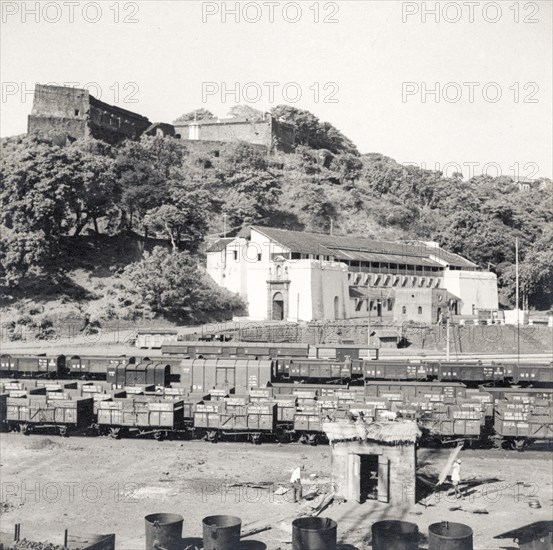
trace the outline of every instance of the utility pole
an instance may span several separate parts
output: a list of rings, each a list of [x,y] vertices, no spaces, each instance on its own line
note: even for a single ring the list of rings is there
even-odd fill
[[[368,292],[368,330],[367,335],[368,355],[368,359],[370,359],[371,351],[370,353],[371,335],[371,312],[372,306],[371,308],[370,287],[370,280],[367,286]]]
[[[520,364],[520,311],[518,307],[519,293],[518,268],[518,237],[515,238],[516,266],[516,299],[515,297],[517,312],[517,364]]]
[[[224,226],[223,233],[223,237],[226,238],[227,232],[227,214],[224,214],[223,216]]]
[[[450,361],[450,308],[449,303],[448,301],[447,307],[446,328],[446,362],[449,363]]]
[[[333,218],[330,218],[330,236],[333,236]]]

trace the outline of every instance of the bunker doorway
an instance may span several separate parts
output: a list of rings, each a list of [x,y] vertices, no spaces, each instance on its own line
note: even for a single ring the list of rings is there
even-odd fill
[[[283,296],[279,291],[273,296],[272,309],[272,321],[280,321],[284,320],[284,301]]]
[[[360,502],[364,502],[368,500],[378,500],[378,455],[360,455]]]
[[[368,454],[350,454],[349,494],[352,499],[360,503],[372,500],[388,503],[390,498],[390,461],[382,455],[366,453]]]

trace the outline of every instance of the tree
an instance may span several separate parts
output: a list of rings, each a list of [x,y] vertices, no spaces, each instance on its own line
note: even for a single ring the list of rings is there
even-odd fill
[[[544,310],[553,307],[553,225],[549,224],[540,238],[526,251],[519,267],[519,280],[521,293],[527,296],[529,305]],[[508,298],[512,305],[515,305],[516,283],[515,265],[509,265],[502,274],[500,282],[505,289]]]
[[[253,108],[247,105],[234,105],[227,114],[233,118],[245,118],[252,122],[256,122],[264,120],[265,116],[264,112]]]
[[[342,184],[348,184],[352,185],[360,176],[363,165],[362,161],[356,156],[349,153],[346,153],[335,156],[332,162],[331,167],[340,174],[340,179]]]
[[[156,314],[162,315],[179,322],[197,321],[207,319],[228,319],[245,306],[238,296],[218,287],[198,266],[196,259],[186,252],[170,252],[161,247],[155,247],[151,254],[146,252],[142,260],[126,267],[125,272],[133,286],[134,299],[146,305]]]
[[[257,222],[264,218],[276,204],[281,191],[279,180],[269,171],[266,159],[258,150],[249,144],[242,142],[231,147],[225,151],[219,168],[221,184],[224,191],[222,197],[224,201],[223,209],[229,216],[232,225],[239,225]]]
[[[196,188],[183,182],[174,185],[171,191],[171,204],[164,204],[148,211],[145,217],[144,224],[157,232],[161,232],[171,240],[173,251],[177,251],[178,244],[184,242],[188,250],[195,251],[203,240],[207,232],[208,226],[209,211],[211,206],[210,199],[206,191],[201,188]]]
[[[0,231],[2,239],[1,256],[3,266],[2,275],[8,285],[15,286],[28,274],[35,274],[50,267],[58,254],[61,235],[71,227],[70,205],[75,203],[78,192],[78,165],[68,150],[34,136],[29,136],[13,147],[8,147],[3,158],[0,193]]]
[[[0,253],[0,284],[11,288],[19,286],[27,277],[40,275],[50,262],[57,252],[50,239],[41,231],[18,231],[1,226]]]
[[[169,185],[172,178],[179,177],[180,171],[183,165],[184,153],[182,145],[176,140],[169,138],[144,136],[140,142],[126,141],[119,150],[115,162],[115,173],[121,188],[121,194],[120,207],[124,213],[123,219],[129,219],[129,226],[133,227],[134,217],[142,218],[149,210],[157,208],[169,201],[170,194]]]
[[[215,119],[216,118],[212,112],[204,108],[200,108],[184,114],[178,117],[174,122],[177,123],[182,122],[186,122]]]
[[[303,186],[299,189],[296,197],[298,210],[307,215],[307,224],[309,229],[312,230],[328,232],[330,228],[330,222],[331,218],[336,220],[338,214],[335,206],[321,186],[312,184],[308,184]]]
[[[308,111],[299,109],[288,105],[279,105],[272,109],[271,114],[275,119],[289,124],[294,128],[296,145],[304,145],[314,149],[327,149],[335,154],[340,153],[350,153],[356,156],[360,156],[357,148],[352,142],[331,124],[327,122],[322,122],[314,115]]]
[[[76,165],[76,169],[74,187],[75,191],[74,200],[68,205],[75,214],[75,230],[74,235],[78,235],[88,222],[92,220],[96,233],[99,233],[98,218],[106,216],[120,199],[120,188],[115,177],[115,163],[111,150],[102,143],[95,140],[79,140],[66,149]]]

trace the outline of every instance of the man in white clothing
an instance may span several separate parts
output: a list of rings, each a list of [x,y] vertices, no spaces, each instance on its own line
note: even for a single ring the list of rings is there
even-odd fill
[[[451,479],[454,489],[456,498],[461,498],[462,494],[459,487],[460,482],[461,478],[461,460],[457,459],[454,463],[452,468]]]
[[[290,483],[292,484],[294,498],[294,502],[300,502],[302,499],[302,490],[301,477],[301,473],[304,469],[304,465],[302,465],[294,470],[290,479]]]

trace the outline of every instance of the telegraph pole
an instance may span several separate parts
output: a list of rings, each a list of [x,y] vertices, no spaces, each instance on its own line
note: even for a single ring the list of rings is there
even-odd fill
[[[519,293],[518,268],[518,236],[515,240],[516,262],[516,299],[515,297],[517,312],[517,364],[520,364],[520,311],[518,307]]]
[[[450,363],[450,313],[449,302],[447,307],[446,328],[446,362]]]
[[[368,292],[368,331],[367,335],[368,353],[368,358],[370,361],[370,357],[371,353],[370,351],[371,335],[371,312],[372,306],[371,308],[370,287],[370,280],[367,286]]]
[[[224,226],[223,231],[223,237],[226,238],[227,234],[227,214],[224,214],[223,217]]]

